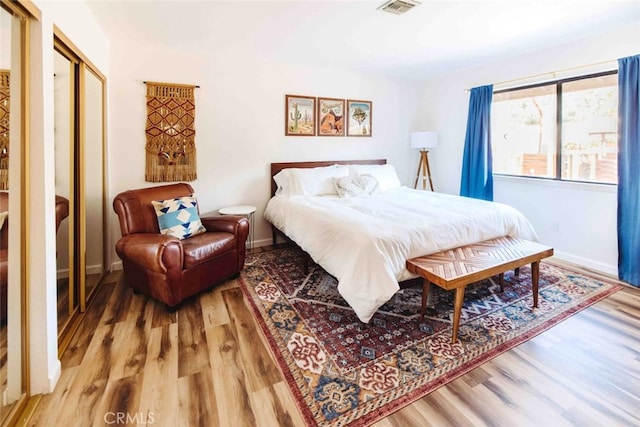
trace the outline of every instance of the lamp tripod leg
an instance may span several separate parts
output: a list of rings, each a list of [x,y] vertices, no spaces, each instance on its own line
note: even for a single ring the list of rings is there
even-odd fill
[[[428,151],[424,150],[420,150],[421,155],[414,185],[414,189],[417,189],[417,185],[420,178],[421,172],[422,170],[422,189],[426,190],[427,175],[429,180],[431,190],[433,191],[433,186],[430,171],[428,159]]]
[[[428,152],[426,152],[425,155],[426,170],[428,175],[429,181],[429,183],[431,191],[434,191],[431,174],[429,164],[428,156]]]
[[[422,156],[421,157],[418,166],[416,177],[414,184],[414,189],[417,189],[417,186],[420,175],[420,171],[421,171],[423,165]]]
[[[422,184],[423,190],[426,190],[426,183],[427,175],[426,177],[428,166],[428,157],[427,151],[422,151],[421,157],[422,167]]]

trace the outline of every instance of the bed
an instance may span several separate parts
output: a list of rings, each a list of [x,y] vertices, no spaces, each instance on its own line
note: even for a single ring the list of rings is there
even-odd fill
[[[296,244],[338,281],[338,290],[362,322],[368,323],[379,307],[389,300],[400,288],[399,282],[417,277],[405,269],[407,259],[506,235],[536,241],[537,237],[533,226],[520,212],[504,204],[408,188],[401,185],[394,168],[383,160],[276,163],[271,164],[272,195],[263,214],[274,228]],[[375,181],[375,188],[370,188],[371,181]],[[350,192],[339,186],[355,189]],[[360,192],[360,186],[367,191]]]

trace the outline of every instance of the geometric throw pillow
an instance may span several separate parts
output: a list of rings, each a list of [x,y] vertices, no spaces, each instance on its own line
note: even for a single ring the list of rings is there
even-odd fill
[[[361,175],[333,178],[333,181],[337,192],[340,197],[353,197],[361,195],[368,195],[373,193],[378,186],[378,182],[375,177],[369,174],[361,174]]]
[[[152,202],[156,213],[161,234],[173,236],[182,239],[188,238],[206,232],[198,214],[197,205],[197,201],[194,194],[183,197]]]

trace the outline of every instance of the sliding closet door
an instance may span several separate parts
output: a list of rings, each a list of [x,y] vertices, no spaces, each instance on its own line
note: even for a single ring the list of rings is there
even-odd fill
[[[60,222],[57,231],[58,298],[59,308],[59,348],[63,351],[70,339],[70,332],[74,330],[92,295],[105,274],[105,228],[105,138],[104,77],[89,65],[72,43],[56,30],[54,50],[56,68],[55,73],[55,104],[56,200],[68,201],[68,216]]]

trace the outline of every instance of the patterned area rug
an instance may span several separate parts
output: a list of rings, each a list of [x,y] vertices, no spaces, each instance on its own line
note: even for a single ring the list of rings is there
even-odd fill
[[[414,401],[492,358],[529,339],[573,314],[618,290],[621,286],[597,280],[542,262],[540,269],[539,308],[532,310],[530,267],[522,267],[517,277],[512,271],[505,273],[504,292],[491,280],[467,286],[457,343],[451,344],[451,324],[454,294],[431,285],[433,307],[428,308],[424,321],[420,323],[421,286],[404,288],[379,310],[368,325],[362,324],[337,291],[337,281],[317,265],[311,264],[308,274],[304,274],[302,254],[295,248],[285,248],[247,256],[246,266],[239,281],[277,362],[308,425],[337,426],[369,424]]]

